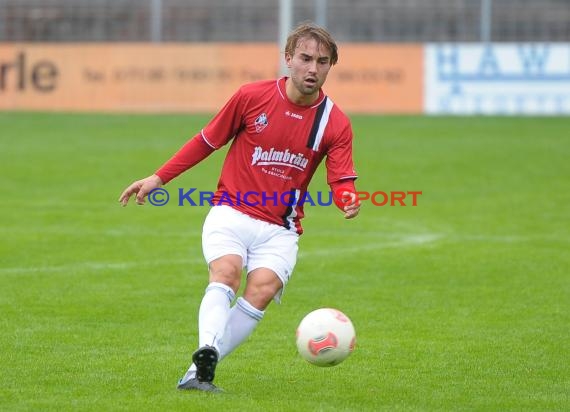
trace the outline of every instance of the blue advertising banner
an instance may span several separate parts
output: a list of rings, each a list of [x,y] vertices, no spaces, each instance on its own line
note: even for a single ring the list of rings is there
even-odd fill
[[[549,44],[525,43],[523,44],[430,44],[425,46],[424,99],[424,111],[428,114],[479,114],[502,115],[570,115],[570,44],[555,43]]]

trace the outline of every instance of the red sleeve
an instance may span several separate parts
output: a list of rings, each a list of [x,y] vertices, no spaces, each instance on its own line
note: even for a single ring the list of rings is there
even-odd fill
[[[326,164],[327,174],[327,183],[330,185],[335,182],[348,179],[357,179],[357,174],[354,168],[352,153],[352,144],[353,136],[350,123],[347,123],[340,134],[331,145],[327,152]]]
[[[169,160],[154,174],[159,176],[163,183],[165,184],[195,165],[204,159],[215,150],[211,147],[203,140],[202,135],[199,134],[189,141]]]
[[[236,135],[242,124],[242,119],[243,95],[240,88],[231,98],[202,131],[185,145],[167,162],[156,172],[163,182],[165,184],[204,159],[215,150],[223,146]]]
[[[234,137],[242,126],[242,118],[244,98],[241,89],[237,91],[202,131],[202,135],[206,143],[216,150],[223,146]]]
[[[342,193],[346,191],[352,193],[356,193],[356,187],[355,189],[354,179],[348,179],[331,183],[330,186],[335,204],[340,210],[344,211],[344,206],[346,206],[345,202],[344,202],[342,197]]]

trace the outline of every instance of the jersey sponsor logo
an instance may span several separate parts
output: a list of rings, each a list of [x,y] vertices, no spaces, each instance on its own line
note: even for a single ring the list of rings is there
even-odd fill
[[[265,128],[268,124],[268,121],[266,113],[262,113],[256,118],[254,122],[255,128],[257,133],[261,133]]]
[[[252,161],[251,165],[267,165],[286,166],[298,169],[299,170],[304,171],[308,165],[309,159],[305,158],[302,153],[295,154],[290,152],[288,148],[283,151],[277,150],[273,147],[268,150],[263,150],[262,146],[256,146],[252,155]]]

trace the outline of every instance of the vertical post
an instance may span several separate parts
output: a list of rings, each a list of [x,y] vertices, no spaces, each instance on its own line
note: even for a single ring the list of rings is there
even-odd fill
[[[480,41],[483,43],[490,43],[491,39],[492,7],[492,0],[481,0],[481,5],[480,28]]]
[[[150,29],[151,41],[155,43],[161,42],[162,38],[162,0],[150,0]]]
[[[282,76],[288,74],[288,69],[284,60],[284,56],[282,54],[285,48],[286,43],[288,35],[292,27],[293,5],[294,0],[279,0],[279,29],[280,37],[279,35],[280,61],[280,75]]]
[[[322,27],[326,27],[327,25],[327,0],[314,0],[315,4],[315,23]]]

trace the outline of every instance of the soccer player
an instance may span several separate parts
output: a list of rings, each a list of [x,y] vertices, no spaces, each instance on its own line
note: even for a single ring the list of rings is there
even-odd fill
[[[213,383],[217,363],[251,335],[272,300],[279,302],[296,263],[299,236],[302,232],[303,202],[310,181],[321,161],[326,158],[327,181],[332,190],[335,203],[348,219],[354,218],[360,211],[354,181],[357,177],[352,160],[352,128],[349,119],[321,89],[332,66],[338,62],[336,42],[325,29],[311,23],[298,25],[289,35],[285,50],[285,60],[291,76],[243,85],[212,120],[153,175],[133,183],[124,190],[119,199],[125,207],[133,194],[138,204],[144,204],[146,196],[153,190],[167,183],[231,141],[211,207],[204,223],[202,237],[203,253],[209,269],[209,282],[199,308],[198,319],[198,349],[192,354],[192,363],[177,388],[215,392],[219,390]],[[244,267],[247,273],[244,294],[236,300]]]

